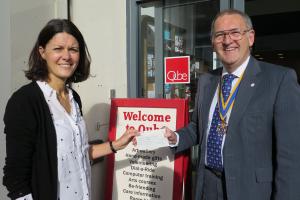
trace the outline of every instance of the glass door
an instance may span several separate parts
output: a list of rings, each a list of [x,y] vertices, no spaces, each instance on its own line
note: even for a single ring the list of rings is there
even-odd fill
[[[220,10],[219,1],[191,1],[183,3],[181,1],[167,0],[164,5],[163,14],[163,43],[164,57],[190,56],[190,84],[164,84],[164,98],[184,98],[189,100],[189,109],[191,115],[194,107],[194,100],[196,92],[197,82],[199,75],[213,69],[217,68],[218,65],[215,59],[210,39],[210,30],[211,22],[216,13]],[[186,185],[186,190],[185,199],[192,199],[195,192],[196,179],[197,175],[198,150],[198,146],[194,146],[190,152],[191,158],[188,173],[188,177]]]
[[[138,68],[139,80],[139,97],[150,98],[185,98],[189,100],[189,109],[191,114],[194,107],[194,100],[196,92],[197,82],[199,75],[213,69],[219,67],[216,57],[211,45],[210,36],[210,28],[213,18],[220,9],[226,7],[223,2],[229,2],[223,0],[222,6],[219,0],[204,0],[200,1],[190,0],[166,0],[162,1],[146,1],[140,4],[139,15],[139,64]],[[164,57],[174,57],[177,56],[190,56],[190,83],[186,84],[164,84]],[[185,199],[193,199],[195,187],[198,156],[198,146],[192,148],[191,152],[190,167],[188,171],[188,179],[186,185],[186,190]]]

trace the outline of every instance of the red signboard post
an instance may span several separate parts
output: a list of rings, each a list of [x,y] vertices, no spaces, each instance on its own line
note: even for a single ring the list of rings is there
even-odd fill
[[[141,150],[131,144],[129,144],[126,148],[108,157],[107,178],[105,200],[142,200],[146,199],[159,200],[183,200],[183,191],[187,170],[188,157],[184,154],[173,154],[169,147],[164,147],[154,150]],[[140,131],[149,131],[159,129],[166,126],[174,130],[181,128],[188,122],[188,113],[187,100],[181,99],[113,99],[111,105],[109,133],[109,139],[112,140],[119,137],[127,128],[133,127]]]
[[[183,56],[179,57],[165,57],[165,83],[168,84],[186,83],[190,83],[190,57],[188,56]]]

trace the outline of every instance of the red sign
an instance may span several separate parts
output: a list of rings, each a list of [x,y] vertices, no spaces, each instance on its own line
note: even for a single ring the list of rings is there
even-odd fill
[[[179,57],[165,57],[165,84],[188,83],[190,83],[190,57],[188,56],[181,56]]]
[[[187,186],[188,152],[174,155],[169,147],[164,147],[153,150],[141,150],[131,144],[129,144],[126,148],[114,154],[110,154],[107,158],[106,189],[105,200],[117,200],[115,199],[138,200],[150,199],[157,200],[182,200],[184,196],[184,188],[189,189]],[[179,129],[188,123],[188,107],[187,100],[183,99],[140,99],[112,99],[111,106],[109,132],[109,140],[113,140],[120,137],[127,128],[133,127],[140,131],[147,131],[159,129],[164,126],[166,126],[174,130]]]

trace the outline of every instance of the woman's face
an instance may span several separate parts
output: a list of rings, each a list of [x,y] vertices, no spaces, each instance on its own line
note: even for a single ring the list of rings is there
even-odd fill
[[[72,76],[79,62],[80,56],[79,48],[79,44],[77,40],[71,35],[65,32],[61,32],[54,35],[52,39],[48,41],[48,42],[44,48],[40,46],[39,51],[42,58],[46,61],[48,70],[48,81],[50,82],[57,81],[61,81],[66,82],[67,79]]]

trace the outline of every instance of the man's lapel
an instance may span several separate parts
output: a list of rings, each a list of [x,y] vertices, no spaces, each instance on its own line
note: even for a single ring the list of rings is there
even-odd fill
[[[247,67],[244,73],[242,81],[241,81],[239,89],[233,106],[228,124],[228,129],[227,133],[229,137],[231,135],[229,134],[234,134],[234,130],[236,130],[236,128],[240,120],[246,111],[246,109],[249,103],[260,80],[258,75],[261,69],[257,61],[252,57],[251,56]]]
[[[209,114],[209,112],[213,98],[219,82],[221,75],[222,70],[221,69],[214,72],[216,73],[214,75],[213,73],[209,79],[209,80],[204,89],[204,95],[203,100],[204,98],[203,105],[203,111],[202,115],[203,123],[203,130],[205,130],[207,129]],[[204,135],[206,135],[205,133]]]

